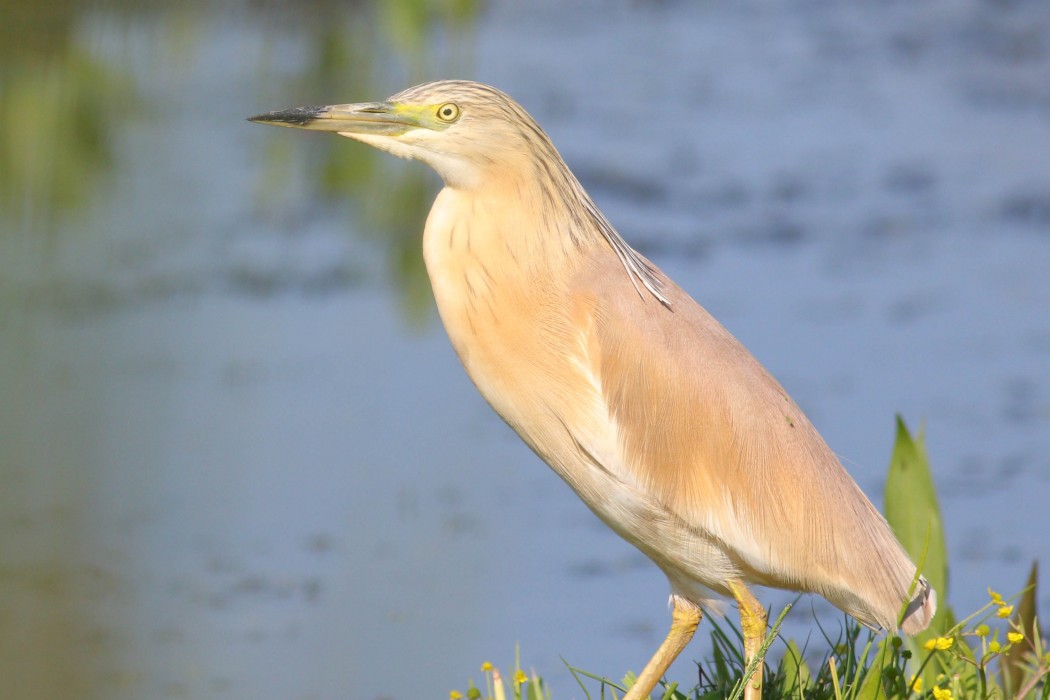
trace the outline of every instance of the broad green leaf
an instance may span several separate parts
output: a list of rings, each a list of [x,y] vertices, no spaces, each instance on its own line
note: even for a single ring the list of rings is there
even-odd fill
[[[787,648],[781,660],[779,675],[785,677],[785,697],[794,699],[802,697],[802,691],[807,688],[811,677],[811,673],[804,659],[801,651],[795,641],[791,640],[787,644]]]
[[[891,459],[885,492],[884,509],[886,517],[905,549],[922,570],[928,581],[938,594],[939,608],[930,629],[934,631],[944,631],[943,623],[946,617],[948,594],[947,552],[942,520],[922,433],[913,438],[900,416],[898,416],[896,441]]]

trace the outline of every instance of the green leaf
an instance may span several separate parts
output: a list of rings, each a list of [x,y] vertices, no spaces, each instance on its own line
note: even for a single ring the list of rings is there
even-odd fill
[[[887,658],[891,658],[892,654],[888,646],[892,637],[888,636],[882,638],[878,645],[873,659],[867,668],[858,690],[855,696],[856,700],[886,700],[887,696],[882,681],[882,671]]]
[[[937,593],[940,604],[926,637],[944,629],[943,623],[947,616],[948,585],[947,552],[942,519],[922,433],[913,438],[902,419],[898,415],[896,441],[891,459],[885,492],[884,509],[886,517],[905,550],[920,566],[927,580]]]
[[[1012,694],[1017,692],[1024,680],[1026,672],[1023,650],[1026,652],[1032,650],[1032,640],[1039,638],[1039,632],[1036,627],[1037,609],[1038,561],[1034,561],[1023,594],[1017,606],[1017,610],[1012,620],[1024,634],[1025,638],[1013,653],[1002,656],[1000,661],[1003,678],[1007,685],[1008,692]]]
[[[633,671],[629,671],[624,674],[621,683],[622,687],[628,690],[634,686],[637,681],[637,675]]]
[[[789,698],[797,698],[802,697],[802,692],[807,689],[811,678],[811,672],[803,657],[802,653],[795,641],[791,640],[787,644],[787,648],[782,658],[778,674],[784,678],[784,697]]]

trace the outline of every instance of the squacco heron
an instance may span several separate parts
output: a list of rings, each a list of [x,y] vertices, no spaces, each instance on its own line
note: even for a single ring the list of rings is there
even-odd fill
[[[648,556],[668,576],[673,623],[666,638],[627,693],[626,700],[646,698],[694,634],[704,609],[715,609],[724,595],[735,599],[740,613],[747,661],[760,657],[767,626],[767,612],[750,590],[754,584],[817,593],[867,626],[916,633],[929,625],[937,598],[882,518],[785,390],[719,322],[660,270],[625,242],[583,189],[537,122],[514,100],[495,88],[468,81],[439,81],[412,87],[384,101],[274,111],[251,119],[261,123],[333,132],[432,167],[445,182],[427,218],[422,239],[425,261],[441,319],[466,372],[491,406],[609,527]],[[744,692],[748,700],[761,698],[762,659]]]

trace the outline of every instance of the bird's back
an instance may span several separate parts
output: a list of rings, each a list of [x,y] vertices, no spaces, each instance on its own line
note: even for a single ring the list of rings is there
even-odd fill
[[[868,624],[893,628],[916,571],[886,523],[783,388],[725,328],[675,284],[660,273],[670,304],[666,307],[638,293],[622,273],[617,275],[616,260],[599,248],[574,282],[574,291],[590,306],[593,366],[620,436],[623,478],[636,483],[676,517],[716,538],[747,581],[819,593]]]

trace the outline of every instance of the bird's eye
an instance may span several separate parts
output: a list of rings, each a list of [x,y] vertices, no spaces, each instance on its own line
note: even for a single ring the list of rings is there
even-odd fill
[[[451,103],[445,103],[438,107],[437,112],[437,117],[442,121],[451,123],[459,118],[461,111],[458,105]]]

